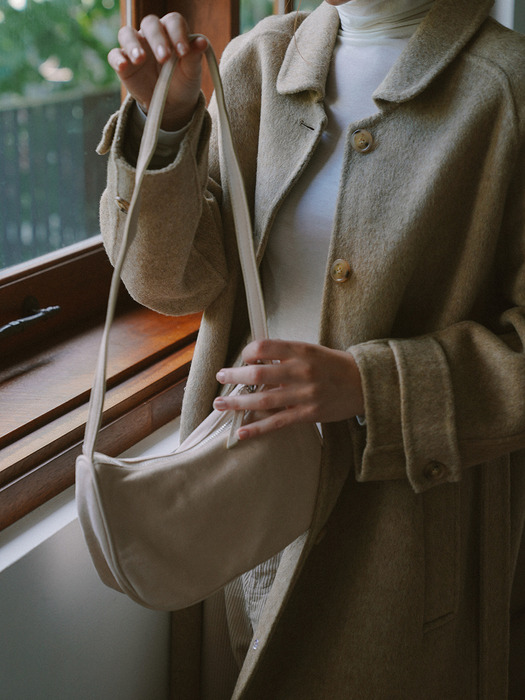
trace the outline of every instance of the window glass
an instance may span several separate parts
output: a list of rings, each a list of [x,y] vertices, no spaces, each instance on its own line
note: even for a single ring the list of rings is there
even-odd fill
[[[321,2],[321,0],[303,0],[300,4],[300,5],[299,9],[303,11],[311,11],[315,9]]]
[[[241,0],[240,7],[240,24],[241,32],[247,31],[253,27],[260,20],[269,15],[273,14],[275,4],[273,0]],[[295,4],[295,8],[304,11],[311,11],[320,4],[321,0],[296,0]]]
[[[98,201],[105,181],[105,161],[94,152],[108,114],[119,108],[120,87],[106,60],[108,50],[115,45],[120,19],[118,0],[0,0],[0,186],[0,269],[23,262],[98,234]]]
[[[242,34],[252,28],[259,21],[265,17],[273,14],[273,0],[241,0],[240,5],[240,30]]]

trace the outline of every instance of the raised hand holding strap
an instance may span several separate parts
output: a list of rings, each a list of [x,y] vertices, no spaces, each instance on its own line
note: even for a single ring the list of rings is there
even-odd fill
[[[178,58],[174,54],[162,67],[150,105],[137,161],[134,190],[127,216],[125,228],[111,283],[105,324],[96,368],[87,421],[83,451],[89,458],[93,457],[97,433],[101,423],[106,383],[107,359],[109,334],[114,315],[120,282],[120,276],[126,255],[136,233],[140,204],[141,185],[148,166],[155,151],[167,93]],[[207,42],[206,56],[215,90],[219,114],[220,145],[227,168],[226,177],[229,183],[239,254],[245,287],[251,330],[253,339],[260,340],[267,337],[266,314],[253,246],[252,224],[242,177],[235,151],[216,57],[209,41],[204,37]],[[202,35],[194,34],[189,36],[191,41]]]

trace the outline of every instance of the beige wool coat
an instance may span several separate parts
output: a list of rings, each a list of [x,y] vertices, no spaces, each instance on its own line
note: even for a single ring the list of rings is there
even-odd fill
[[[248,700],[502,700],[507,697],[510,647],[510,697],[525,698],[525,549],[522,545],[525,513],[525,40],[489,18],[491,0],[437,0],[395,65],[374,94],[377,112],[349,127],[349,135],[359,129],[370,132],[374,146],[363,153],[347,144],[336,216],[327,261],[320,343],[354,353],[364,386],[367,425],[361,428],[354,420],[325,425],[322,471],[315,517],[307,539],[288,548],[232,697]],[[183,409],[184,434],[207,415],[217,388],[213,375],[236,355],[246,336],[246,321],[233,233],[228,187],[209,114],[201,102],[174,162],[146,176],[139,232],[123,277],[130,291],[141,302],[170,315],[205,310]],[[231,43],[220,64],[253,219],[257,254],[261,260],[276,211],[307,165],[326,123],[322,97],[338,27],[337,10],[324,3],[310,15],[271,17]],[[115,204],[115,197],[131,198],[133,168],[122,156],[129,102],[108,124],[100,151],[110,151],[108,184],[101,205],[102,232],[112,259],[126,218]],[[175,615],[176,699],[199,699],[201,609],[197,607]],[[353,273],[345,283],[335,283],[328,272],[335,258],[347,260]]]

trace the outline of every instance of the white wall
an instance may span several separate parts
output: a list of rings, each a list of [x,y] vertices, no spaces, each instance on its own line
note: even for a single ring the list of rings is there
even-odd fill
[[[492,13],[493,17],[506,26],[512,28],[514,27],[514,13],[515,11],[514,6],[524,0],[495,0],[495,2]]]
[[[167,696],[169,620],[167,615],[143,610],[118,593],[105,588],[100,584],[86,552],[77,519],[0,574],[1,649],[0,654],[0,699],[8,700],[165,700]]]
[[[166,700],[168,687],[169,615],[163,612],[155,612],[141,607],[101,583],[89,557],[76,515],[73,488],[64,493],[0,534],[0,700]],[[177,439],[175,421],[133,449],[134,455],[172,449]]]

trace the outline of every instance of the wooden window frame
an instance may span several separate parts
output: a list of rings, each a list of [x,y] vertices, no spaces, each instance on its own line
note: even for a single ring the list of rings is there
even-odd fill
[[[0,272],[0,327],[21,317],[24,300],[34,298],[39,308],[60,305],[61,311],[54,316],[0,342],[0,452],[0,531],[73,484],[75,458],[80,453],[95,355],[100,336],[112,270],[100,239],[96,238],[25,264]],[[139,306],[122,290],[112,336],[112,354],[108,375],[108,389],[99,448],[110,454],[120,453],[179,414],[184,386],[190,364],[200,318],[197,314],[174,320]],[[208,36],[219,56],[227,42],[239,32],[239,0],[216,0],[196,3],[192,0],[133,0],[132,20],[135,27],[144,15],[178,11],[187,18],[191,31],[200,31]],[[209,98],[212,89],[210,76],[205,72],[202,87]]]

